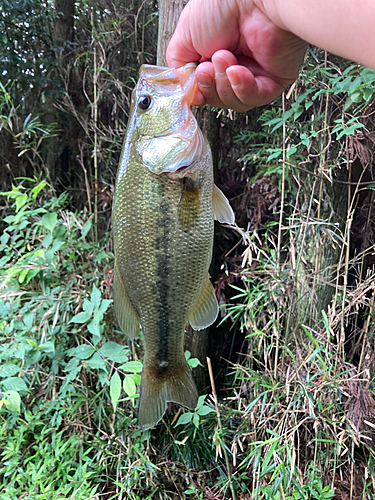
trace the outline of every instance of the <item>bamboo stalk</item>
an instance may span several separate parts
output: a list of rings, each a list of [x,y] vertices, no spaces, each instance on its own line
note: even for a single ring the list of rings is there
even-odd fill
[[[206,358],[208,368],[213,397],[214,401],[217,418],[218,424],[221,434],[224,440],[223,429],[221,421],[220,412],[219,410],[217,396],[215,387],[211,361],[209,357]],[[227,451],[224,445],[223,449],[226,465],[228,478],[232,495],[232,500],[238,500],[236,495],[233,483],[230,463]]]
[[[277,254],[277,270],[280,279],[281,271],[281,247],[282,235],[283,215],[285,200],[285,180],[286,158],[286,124],[284,121],[283,126],[283,145],[282,168],[282,187],[280,209],[279,224],[278,231]],[[275,355],[274,368],[274,378],[277,379],[278,362],[279,352],[279,339],[280,333],[278,329],[281,322],[281,312],[280,307],[278,307],[277,314],[277,319],[276,326],[274,326],[274,329],[276,337]],[[282,97],[282,108],[283,114],[285,111],[285,92],[283,92]]]
[[[97,134],[98,115],[97,92],[97,63],[96,48],[94,45],[94,76],[93,80],[94,88],[94,100],[93,104],[94,120],[94,167],[94,179],[95,183],[94,200],[94,206],[95,236],[95,242],[99,241],[98,240],[98,230],[97,226],[98,222],[98,171],[97,146],[98,139]]]

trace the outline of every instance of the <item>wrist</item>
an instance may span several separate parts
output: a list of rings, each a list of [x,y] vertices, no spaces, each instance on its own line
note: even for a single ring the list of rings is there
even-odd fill
[[[282,0],[253,0],[254,5],[278,27],[286,31],[290,31],[283,21],[282,18]],[[248,0],[239,0],[239,1],[247,4]]]

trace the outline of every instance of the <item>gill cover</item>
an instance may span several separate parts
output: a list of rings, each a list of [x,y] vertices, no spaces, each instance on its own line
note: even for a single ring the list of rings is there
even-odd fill
[[[207,146],[202,133],[198,126],[195,118],[190,109],[190,104],[193,98],[196,87],[195,76],[195,63],[190,63],[179,69],[172,69],[157,66],[143,65],[140,70],[140,78],[135,89],[135,107],[138,135],[136,148],[142,159],[143,163],[151,172],[158,174],[165,172],[173,173],[182,167],[190,166],[197,162],[206,151]],[[150,100],[150,104],[146,109],[142,109]]]

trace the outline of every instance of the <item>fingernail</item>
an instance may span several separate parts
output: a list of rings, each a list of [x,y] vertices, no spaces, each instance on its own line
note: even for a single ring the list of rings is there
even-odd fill
[[[207,75],[208,74],[203,73],[200,73],[196,74],[196,79],[199,86],[202,87],[207,88],[211,86],[212,84],[212,78]]]
[[[239,86],[241,82],[239,78],[237,73],[229,68],[227,68],[226,73],[229,81],[232,87],[237,87]]]
[[[218,59],[213,59],[212,63],[213,63],[214,68],[215,72],[215,77],[218,76],[224,76],[226,72],[227,67],[228,67],[226,63],[220,59],[216,58]]]

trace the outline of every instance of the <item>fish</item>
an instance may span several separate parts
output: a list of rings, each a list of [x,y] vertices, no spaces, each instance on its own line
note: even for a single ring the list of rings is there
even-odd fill
[[[116,177],[112,219],[115,257],[113,291],[115,315],[124,334],[133,339],[138,338],[142,329],[144,340],[144,355],[138,411],[138,424],[144,430],[156,425],[162,418],[170,401],[192,410],[197,406],[198,393],[184,354],[184,335],[188,322],[194,330],[205,329],[217,319],[218,304],[209,274],[214,236],[214,219],[230,224],[234,224],[234,214],[226,197],[214,183],[211,149],[190,108],[196,87],[194,62],[177,69],[144,64],[140,69],[139,78],[132,94],[128,123]]]

